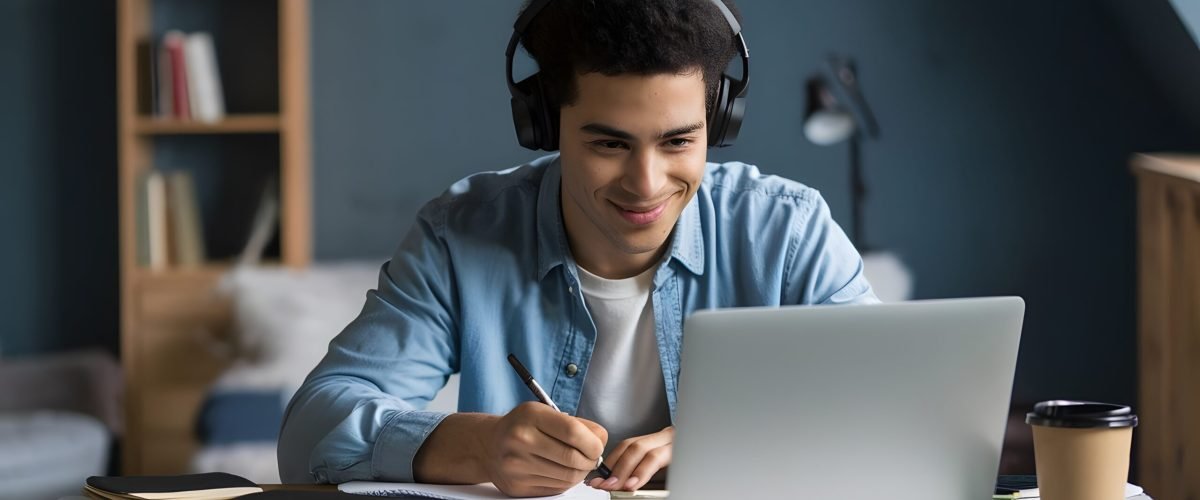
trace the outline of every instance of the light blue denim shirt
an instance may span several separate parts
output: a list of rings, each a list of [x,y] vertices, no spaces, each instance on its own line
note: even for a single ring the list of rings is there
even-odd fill
[[[413,481],[413,460],[420,446],[447,414],[422,410],[455,372],[461,373],[458,411],[505,414],[521,402],[535,400],[505,360],[508,353],[516,353],[563,411],[576,414],[597,334],[578,284],[578,269],[570,253],[560,210],[560,167],[555,154],[506,171],[476,174],[454,184],[441,196],[425,205],[392,259],[382,267],[377,289],[368,291],[363,311],[330,344],[328,352],[291,400],[280,435],[278,461],[283,482],[343,482],[353,480]],[[702,184],[675,224],[668,253],[654,277],[652,295],[658,348],[670,412],[674,420],[684,317],[699,309],[796,304],[872,303],[878,301],[862,273],[862,261],[816,190],[786,179],[760,174],[755,166],[736,163],[708,164]]]

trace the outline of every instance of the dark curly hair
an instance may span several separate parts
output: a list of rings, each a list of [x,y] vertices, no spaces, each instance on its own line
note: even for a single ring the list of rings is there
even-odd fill
[[[712,0],[554,0],[536,15],[522,37],[521,43],[537,63],[548,104],[554,110],[574,103],[578,96],[574,74],[600,73],[611,76],[622,74],[654,75],[659,74],[681,74],[699,67],[702,71],[706,89],[706,111],[711,111],[720,76],[737,51],[730,25]],[[722,0],[740,23],[741,16],[731,0]],[[530,5],[526,0],[522,12]]]

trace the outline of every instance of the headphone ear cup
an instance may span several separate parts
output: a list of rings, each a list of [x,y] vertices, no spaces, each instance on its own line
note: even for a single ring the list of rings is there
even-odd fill
[[[548,151],[558,150],[557,137],[557,126],[551,118],[548,110],[539,76],[536,73],[515,84],[522,95],[512,97],[511,102],[514,124],[520,145],[531,150],[542,149]]]
[[[739,134],[742,123],[745,110],[745,98],[741,96],[732,97],[732,101],[728,106],[728,110],[725,121],[725,129],[723,134],[721,147],[730,146],[735,142]]]
[[[710,119],[708,143],[708,147],[724,147],[732,145],[739,133],[745,108],[745,98],[731,95],[732,79],[723,73],[716,94],[716,101],[713,105]]]
[[[712,105],[710,110],[708,128],[708,147],[721,147],[723,144],[728,113],[728,106],[729,78],[722,74],[717,86]]]
[[[544,87],[539,76],[537,79],[537,109],[540,117],[539,126],[540,148],[548,152],[557,151],[559,148],[559,119],[558,110],[552,109],[546,97]]]
[[[539,140],[536,121],[539,113],[536,107],[537,94],[535,93],[538,89],[534,75],[515,84],[520,91],[519,95],[515,93],[510,100],[515,130],[519,144],[523,147],[535,150],[539,147]]]

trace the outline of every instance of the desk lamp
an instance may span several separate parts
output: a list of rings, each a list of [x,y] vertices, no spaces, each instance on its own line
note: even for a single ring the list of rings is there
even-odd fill
[[[863,233],[863,206],[867,193],[861,165],[861,140],[879,138],[879,128],[874,116],[860,89],[854,63],[850,58],[838,55],[830,55],[821,70],[806,81],[806,106],[802,131],[807,139],[817,145],[826,146],[848,141],[852,200],[851,241],[863,255],[864,271],[879,297],[885,301],[909,299],[912,287],[912,277],[906,266],[893,253],[876,251],[868,244]]]

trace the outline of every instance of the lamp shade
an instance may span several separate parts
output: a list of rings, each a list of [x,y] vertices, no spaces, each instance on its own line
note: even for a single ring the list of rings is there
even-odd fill
[[[854,119],[849,113],[837,109],[813,111],[804,122],[803,133],[807,139],[817,145],[824,146],[831,145],[846,140],[854,134],[857,128]]]

